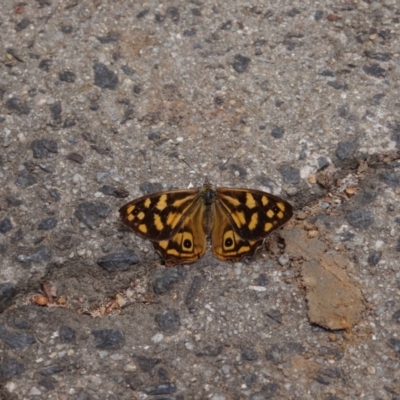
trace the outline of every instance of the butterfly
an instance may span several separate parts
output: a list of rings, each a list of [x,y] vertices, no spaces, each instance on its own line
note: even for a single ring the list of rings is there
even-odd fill
[[[262,243],[268,234],[285,224],[291,217],[293,213],[292,206],[286,201],[269,193],[252,189],[220,187],[214,190],[207,178],[202,188],[195,188],[164,191],[143,196],[123,205],[119,210],[122,222],[140,236],[151,241],[155,249],[165,261],[166,265],[170,266],[195,262],[206,253],[207,243],[207,237],[210,237],[213,255],[218,259],[224,261],[238,261],[245,257],[251,257]]]

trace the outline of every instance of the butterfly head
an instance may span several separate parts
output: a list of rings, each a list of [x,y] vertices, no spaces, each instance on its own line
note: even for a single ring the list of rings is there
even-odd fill
[[[206,205],[211,205],[214,200],[215,194],[211,184],[210,183],[207,178],[206,178],[202,188],[201,190],[201,194],[203,198],[205,206]]]

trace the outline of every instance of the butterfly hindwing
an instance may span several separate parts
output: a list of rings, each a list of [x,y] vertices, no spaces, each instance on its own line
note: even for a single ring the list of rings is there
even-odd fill
[[[191,263],[196,261],[203,256],[206,250],[206,233],[204,230],[203,222],[205,209],[202,199],[200,197],[184,215],[182,223],[177,231],[169,239],[153,242],[154,247],[160,254],[165,261],[167,266],[185,263]]]
[[[123,223],[129,227],[139,235],[146,239],[157,242],[171,238],[183,223],[185,215],[193,205],[200,197],[198,189],[189,189],[187,190],[176,190],[154,193],[134,200],[126,204],[119,209],[121,217]]]
[[[226,211],[219,202],[216,202],[214,210],[214,221],[211,233],[212,250],[215,257],[223,261],[237,261],[244,257],[249,257],[253,255],[257,249],[262,243],[264,239],[247,239],[240,236],[237,232]]]

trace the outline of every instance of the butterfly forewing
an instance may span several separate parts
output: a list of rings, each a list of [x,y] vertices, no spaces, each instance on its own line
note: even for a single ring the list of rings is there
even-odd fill
[[[198,189],[189,189],[185,190],[175,190],[155,193],[138,198],[122,206],[119,210],[122,222],[144,238],[157,242],[171,238],[180,228],[184,220],[185,216],[189,211],[195,202],[200,200],[200,194]]]
[[[284,200],[271,194],[257,190],[236,188],[227,188],[221,187],[216,190],[216,200],[221,206],[226,213],[236,234],[243,239],[252,241],[262,239],[274,230],[286,223],[291,217],[293,213],[292,206]]]

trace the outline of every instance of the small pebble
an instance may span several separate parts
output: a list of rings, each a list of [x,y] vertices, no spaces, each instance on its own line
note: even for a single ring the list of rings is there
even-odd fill
[[[289,257],[286,253],[282,255],[281,255],[278,260],[279,264],[283,266],[288,264],[289,262]]]

